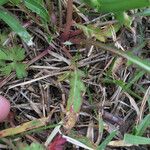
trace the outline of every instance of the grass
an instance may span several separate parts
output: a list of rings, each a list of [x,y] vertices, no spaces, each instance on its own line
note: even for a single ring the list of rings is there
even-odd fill
[[[120,0],[91,0],[85,1],[61,0],[48,2],[48,0],[26,0],[22,1],[18,0],[0,0],[0,17],[1,21],[0,38],[0,94],[8,98],[11,103],[11,111],[6,121],[1,123],[0,132],[0,148],[11,149],[22,149],[26,150],[35,149],[39,150],[50,149],[72,149],[78,147],[85,149],[94,150],[114,149],[116,146],[120,150],[128,145],[128,150],[133,149],[134,146],[141,147],[147,150],[150,142],[149,136],[150,118],[150,93],[149,82],[150,84],[149,38],[148,21],[150,1],[146,0],[137,0],[120,2]]]

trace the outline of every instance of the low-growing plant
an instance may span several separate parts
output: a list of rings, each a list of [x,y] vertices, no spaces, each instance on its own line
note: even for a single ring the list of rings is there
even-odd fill
[[[26,69],[27,65],[26,64],[22,62],[24,60],[25,56],[25,50],[23,48],[17,47],[13,47],[9,49],[9,50],[5,48],[0,48],[0,74],[3,75],[11,75],[9,74],[13,71],[15,71],[18,78],[21,78],[26,76],[27,74]]]

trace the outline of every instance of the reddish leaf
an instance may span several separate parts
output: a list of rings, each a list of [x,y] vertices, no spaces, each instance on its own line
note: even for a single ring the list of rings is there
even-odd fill
[[[48,150],[63,150],[64,144],[66,143],[66,139],[64,138],[60,135],[58,135],[52,142],[52,144],[51,142],[48,148]]]

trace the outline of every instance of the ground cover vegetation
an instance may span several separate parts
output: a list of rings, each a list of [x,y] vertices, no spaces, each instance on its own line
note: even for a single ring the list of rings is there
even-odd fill
[[[0,149],[23,150],[65,150],[69,149],[108,150],[146,150],[150,149],[150,16],[150,0],[48,0],[0,0],[0,104]]]

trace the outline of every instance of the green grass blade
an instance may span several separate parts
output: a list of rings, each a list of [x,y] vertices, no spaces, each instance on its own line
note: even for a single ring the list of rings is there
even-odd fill
[[[123,57],[130,61],[132,63],[136,65],[144,70],[146,70],[149,74],[150,72],[150,61],[146,60],[144,60],[136,56],[130,52],[129,54],[129,52],[125,52],[119,49],[113,48],[108,46],[104,44],[99,42],[89,41],[87,42],[90,44],[94,44],[94,45],[107,51],[109,51],[113,53]]]
[[[133,135],[129,134],[125,134],[124,139],[125,142],[129,144],[140,145],[145,145],[150,144],[150,138],[149,138],[138,136]]]
[[[19,150],[45,150],[45,148],[41,145],[43,144],[37,143],[33,143],[30,145],[29,145],[25,143],[21,144],[23,143],[20,143],[18,149]]]
[[[142,77],[145,73],[146,72],[140,71],[136,71],[134,74],[133,78],[129,80],[126,86],[125,85],[125,89],[130,89],[130,87]]]
[[[150,16],[150,8],[149,8],[147,9],[146,9],[142,12],[136,14],[136,16]]]
[[[126,58],[134,64],[136,64],[136,65],[150,73],[150,62],[147,60],[143,60],[140,58],[130,53],[122,52],[121,52],[123,57],[125,57]]]
[[[116,131],[111,132],[113,133],[109,133],[111,134],[107,137],[106,138],[100,145],[101,146],[97,146],[99,147],[95,150],[105,150],[105,149],[108,144],[113,138],[116,134],[118,132]]]
[[[31,36],[26,30],[20,23],[13,14],[12,14],[2,7],[0,5],[0,19],[2,19],[6,24],[10,26],[13,31],[17,33],[15,34],[18,34],[25,43],[30,46],[31,45],[33,45],[32,38]]]
[[[44,6],[40,3],[38,1],[34,0],[30,1],[32,0],[25,0],[25,6],[32,11],[38,15],[43,19],[45,23],[47,23],[51,20],[48,19],[50,18],[48,12]]]
[[[148,114],[136,128],[136,132],[135,135],[142,136],[144,133],[147,127],[148,128],[150,125],[150,114]]]

